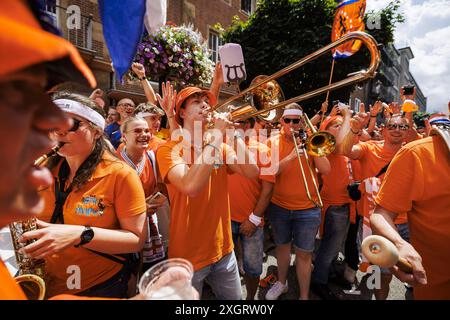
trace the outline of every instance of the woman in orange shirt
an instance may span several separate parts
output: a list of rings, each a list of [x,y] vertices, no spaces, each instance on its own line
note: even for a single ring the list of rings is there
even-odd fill
[[[27,232],[23,236],[23,240],[34,239],[38,240],[23,248],[23,252],[34,258],[45,258],[46,264],[48,297],[63,293],[102,297],[126,297],[129,269],[129,260],[117,255],[141,251],[146,236],[145,219],[146,210],[144,193],[138,177],[135,171],[115,157],[109,150],[103,135],[104,119],[92,101],[80,95],[59,92],[54,98],[54,103],[69,116],[73,119],[74,125],[70,130],[59,130],[51,132],[51,139],[64,144],[56,155],[46,165],[53,172],[54,183],[39,192],[45,201],[45,207],[38,220],[39,230]]]
[[[155,156],[153,151],[148,151],[148,145],[151,137],[151,133],[147,123],[144,119],[137,117],[132,117],[125,120],[121,127],[122,139],[125,145],[121,150],[116,151],[118,157],[124,161],[137,172],[141,181],[144,191],[146,199],[149,199],[155,193],[157,184],[157,175],[155,169]],[[147,200],[148,238],[146,240],[143,251],[143,256],[144,270],[148,269],[151,265],[164,258],[165,254],[164,248],[161,241],[161,237],[159,233],[157,217],[155,212],[165,202],[151,202]]]

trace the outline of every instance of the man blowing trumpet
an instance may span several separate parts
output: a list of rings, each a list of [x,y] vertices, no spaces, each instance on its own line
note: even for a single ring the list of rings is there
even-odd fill
[[[223,133],[234,133],[228,114],[214,114],[208,117],[210,107],[216,103],[216,98],[211,92],[194,87],[187,87],[172,97],[172,101],[175,105],[175,118],[181,129],[173,131],[171,140],[157,150],[157,159],[162,179],[167,184],[171,205],[170,238],[169,257],[180,257],[189,260],[194,266],[193,286],[201,293],[203,282],[206,278],[218,299],[242,299],[242,294],[238,269],[233,249],[230,213],[227,189],[227,174],[232,173],[240,174],[250,179],[258,178],[258,167],[241,138],[237,138],[236,151],[223,142]],[[206,130],[208,123],[214,126],[214,130]]]

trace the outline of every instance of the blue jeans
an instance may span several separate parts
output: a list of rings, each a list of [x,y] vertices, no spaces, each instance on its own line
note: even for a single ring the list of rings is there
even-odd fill
[[[254,234],[250,237],[245,236],[239,233],[240,223],[233,221],[231,221],[233,241],[236,248],[239,238],[242,246],[243,268],[246,274],[250,277],[257,278],[262,274],[263,266],[263,249],[264,233],[263,228],[257,228]]]
[[[272,226],[275,244],[278,245],[283,245],[293,242],[296,248],[304,252],[314,252],[315,238],[319,228],[321,220],[321,211],[318,207],[302,210],[289,210],[271,203],[268,208],[268,214],[270,222]]]
[[[349,205],[346,204],[341,206],[330,206],[327,210],[325,215],[324,230],[323,236],[316,256],[314,262],[314,270],[312,274],[312,282],[320,284],[327,284],[329,275],[331,270],[332,264],[339,252],[347,235],[350,223],[349,216]]]
[[[204,280],[207,279],[217,299],[222,300],[242,300],[242,291],[236,257],[233,250],[233,252],[221,258],[218,262],[214,263],[194,272],[194,275],[192,280],[192,284],[199,293],[201,298]]]

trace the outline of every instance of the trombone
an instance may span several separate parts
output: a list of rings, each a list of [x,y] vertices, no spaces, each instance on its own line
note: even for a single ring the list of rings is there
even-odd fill
[[[298,161],[302,175],[302,178],[305,188],[308,199],[318,207],[321,208],[323,207],[323,203],[320,194],[314,174],[313,170],[309,162],[308,152],[302,152],[304,153],[306,162],[308,166],[311,177],[315,190],[317,197],[318,202],[313,198],[312,197],[309,188],[305,173],[301,159],[301,155],[300,153],[298,143],[297,145],[296,133],[292,130],[291,132],[294,143],[294,147],[296,152]],[[305,140],[304,137],[303,140]]]
[[[231,114],[232,121],[244,120],[251,117],[258,116],[264,121],[277,122],[282,112],[278,112],[277,117],[273,117],[268,120],[266,115],[272,110],[279,110],[291,103],[303,101],[321,94],[325,92],[334,90],[375,77],[378,66],[380,62],[380,54],[376,40],[370,35],[364,32],[356,31],[347,34],[335,41],[303,58],[279,71],[269,76],[258,76],[251,82],[250,87],[229,98],[221,104],[212,108],[213,111],[230,104],[233,100],[247,96],[247,100],[251,102],[235,110]],[[279,85],[274,80],[321,56],[331,50],[350,40],[359,40],[368,48],[371,57],[370,64],[367,70],[362,70],[352,73],[350,77],[303,94],[284,101],[284,98]],[[252,102],[259,101],[263,102],[259,106]]]
[[[256,116],[261,119],[268,122],[277,122],[281,116],[282,108],[292,103],[296,103],[319,95],[325,92],[334,90],[375,77],[380,61],[380,54],[376,40],[370,35],[364,32],[357,31],[348,33],[336,41],[316,51],[279,71],[269,76],[262,75],[257,77],[251,82],[250,87],[229,98],[221,104],[212,108],[213,111],[230,104],[234,100],[246,96],[245,101],[250,102],[231,112],[231,120],[234,121],[244,120],[248,118]],[[366,70],[362,70],[349,74],[347,78],[292,98],[285,101],[280,87],[275,80],[280,77],[319,57],[331,50],[350,40],[359,40],[368,48],[371,57],[369,66]],[[319,207],[323,207],[323,203],[321,199],[317,183],[314,177],[314,173],[308,159],[308,154],[314,156],[322,157],[327,155],[334,151],[336,142],[334,137],[330,134],[326,132],[317,132],[309,120],[308,116],[303,112],[302,118],[313,134],[309,137],[303,137],[306,149],[304,153],[318,199],[318,202],[312,198],[301,161],[299,148],[294,133],[293,134],[294,145],[302,174],[302,178],[307,194],[309,200]]]

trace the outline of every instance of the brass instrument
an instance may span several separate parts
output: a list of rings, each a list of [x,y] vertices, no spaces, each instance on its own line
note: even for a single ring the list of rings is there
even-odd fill
[[[303,166],[301,159],[301,156],[298,144],[297,143],[297,137],[296,133],[292,130],[292,137],[294,142],[294,146],[301,171],[302,175],[302,178],[305,188],[308,199],[316,205],[317,207],[322,208],[323,204],[317,184],[316,179],[315,181],[313,169],[310,164],[309,161],[308,152],[302,152],[304,155],[308,166],[312,181],[314,186],[318,201],[315,200],[311,195],[308,184]],[[305,141],[306,136],[302,136],[303,140]]]
[[[29,300],[42,300],[45,298],[46,288],[44,279],[46,278],[45,267],[45,260],[41,259],[32,259],[19,252],[20,249],[36,240],[31,240],[24,243],[19,242],[20,237],[26,232],[36,230],[37,228],[36,219],[35,217],[26,220],[13,222],[9,224],[10,231],[14,248],[17,264],[19,270],[18,275],[15,279],[22,289]],[[64,143],[61,143],[56,146],[48,153],[40,157],[34,162],[34,166],[41,166],[49,158],[56,154]]]
[[[281,109],[291,103],[298,102],[320,95],[325,92],[341,88],[374,77],[380,61],[380,54],[376,40],[369,34],[357,31],[348,33],[336,41],[318,50],[275,73],[270,76],[257,76],[251,83],[250,87],[229,98],[221,104],[213,107],[213,111],[219,109],[237,99],[245,96],[246,103],[241,107],[231,113],[231,121],[237,121],[256,116],[263,120],[271,122],[277,122],[281,116]],[[332,49],[350,40],[360,40],[368,49],[371,56],[371,60],[368,69],[352,73],[350,77],[287,100],[283,101],[284,97],[279,85],[274,79],[278,78],[307,63],[326,53]],[[269,112],[273,110],[279,110],[275,114]]]
[[[380,54],[376,40],[370,35],[366,33],[357,31],[348,33],[336,41],[316,51],[279,71],[269,76],[258,76],[251,82],[250,87],[231,97],[221,104],[214,107],[212,111],[219,109],[237,99],[245,96],[246,103],[241,107],[231,112],[231,121],[235,121],[244,120],[255,116],[267,122],[278,122],[282,115],[282,108],[292,103],[296,103],[342,87],[363,81],[376,75],[376,70],[380,62]],[[367,70],[363,70],[349,74],[347,78],[312,91],[284,101],[284,97],[280,87],[275,80],[276,79],[309,62],[348,41],[353,39],[360,40],[368,49],[371,56],[370,64]],[[304,152],[308,165],[318,199],[318,201],[314,200],[311,195],[306,178],[303,166],[301,162],[300,153],[294,134],[293,135],[296,153],[302,173],[302,177],[309,200],[313,202],[317,207],[323,207],[323,205],[313,171],[308,160],[308,154],[314,156],[322,157],[327,155],[334,151],[336,142],[334,136],[326,132],[317,132],[309,120],[308,116],[303,112],[302,118],[307,127],[311,130],[312,134],[310,137],[304,137],[306,152]]]
[[[317,181],[314,177],[313,169],[310,164],[308,154],[312,156],[321,157],[329,155],[335,150],[336,144],[336,140],[333,135],[325,131],[317,131],[312,124],[306,114],[303,111],[301,118],[303,125],[303,129],[299,132],[291,131],[295,149],[302,175],[302,179],[304,184],[308,199],[316,205],[317,207],[322,208],[323,204],[320,194]],[[301,138],[304,146],[305,152],[302,152],[306,160],[317,197],[318,201],[317,201],[312,197],[310,192],[302,162],[301,161],[301,155],[297,141],[297,137]],[[312,134],[308,137],[308,136],[305,130],[308,127]]]

